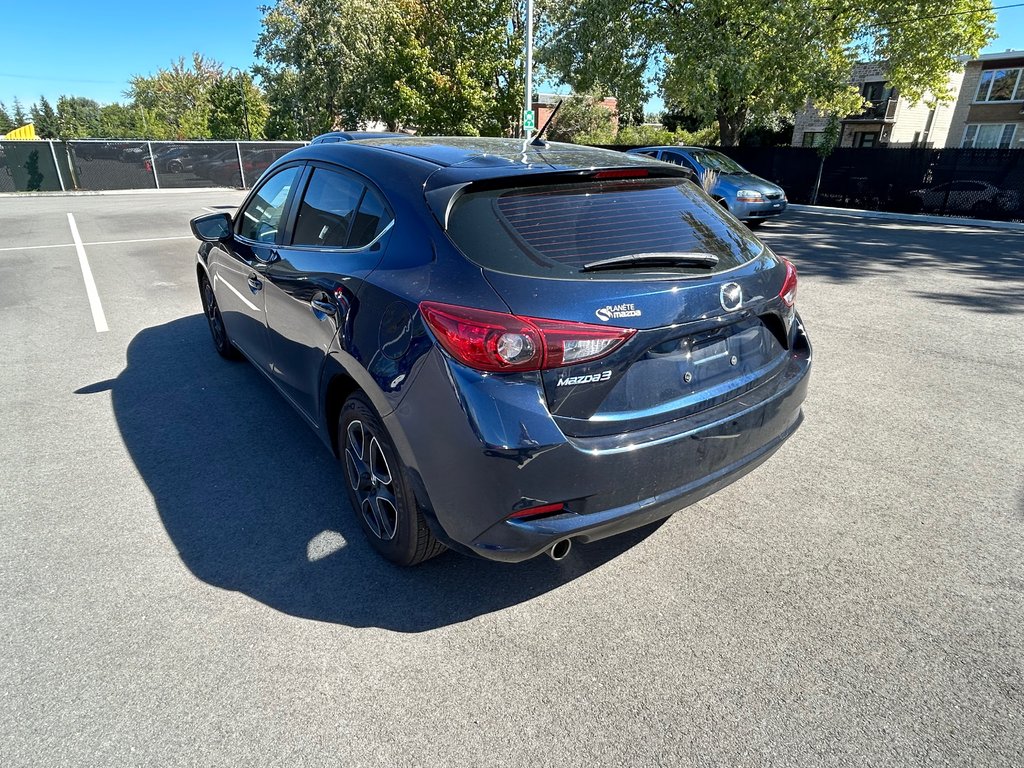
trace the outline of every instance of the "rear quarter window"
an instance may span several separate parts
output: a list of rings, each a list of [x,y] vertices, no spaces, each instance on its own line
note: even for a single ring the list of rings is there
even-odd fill
[[[764,246],[692,183],[675,179],[647,179],[636,181],[599,181],[552,186],[471,192],[458,198],[449,217],[448,234],[468,259],[485,268],[514,274],[567,279],[622,279],[623,273],[649,276],[652,272],[682,276],[707,275],[737,267],[759,256]],[[657,253],[710,253],[719,258],[715,269],[686,266],[649,266],[597,272],[580,271],[587,263],[616,257]]]

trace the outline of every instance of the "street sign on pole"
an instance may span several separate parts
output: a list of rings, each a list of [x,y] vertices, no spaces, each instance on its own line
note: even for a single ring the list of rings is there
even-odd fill
[[[535,127],[535,112],[531,108],[523,111],[523,125],[524,131],[532,131]]]

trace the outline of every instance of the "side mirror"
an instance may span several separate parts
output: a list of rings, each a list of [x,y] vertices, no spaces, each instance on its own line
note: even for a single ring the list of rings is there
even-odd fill
[[[205,242],[221,242],[230,238],[232,224],[230,215],[226,213],[212,213],[192,219],[190,225],[195,238]]]

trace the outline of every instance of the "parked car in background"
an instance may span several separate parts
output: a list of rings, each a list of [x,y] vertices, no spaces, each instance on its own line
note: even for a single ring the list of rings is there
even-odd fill
[[[236,187],[243,184],[243,176],[239,172],[238,152],[233,146],[231,149],[195,163],[192,171],[197,175],[221,186]],[[249,149],[241,148],[241,167],[244,173],[244,185],[251,186],[269,166],[291,150],[279,147],[275,148]]]
[[[90,161],[97,159],[106,159],[121,160],[127,144],[121,141],[75,140],[70,140],[68,144],[74,157],[81,160]],[[131,146],[138,147],[137,143]]]
[[[767,219],[781,215],[788,205],[784,190],[778,186],[749,172],[729,157],[716,151],[698,147],[674,146],[642,147],[628,150],[628,154],[640,154],[687,168],[695,174],[712,197],[750,227],[757,227]]]
[[[575,542],[590,542],[657,521],[718,490],[764,461],[799,427],[811,363],[811,346],[796,308],[797,271],[728,215],[679,168],[635,155],[557,143],[527,144],[519,140],[407,137],[315,144],[293,151],[271,166],[234,215],[215,213],[191,221],[199,246],[195,274],[214,345],[224,358],[243,355],[279,389],[341,461],[351,507],[370,542],[386,559],[412,565],[450,548],[496,560],[520,561],[545,552],[562,560]],[[287,457],[279,457],[275,472],[287,472]]]
[[[1017,210],[1020,206],[1020,193],[1016,190],[1004,189],[988,182],[969,180],[958,180],[938,184],[925,188],[913,190],[909,194],[916,207],[923,211],[960,212],[970,212],[980,216],[989,215],[998,215]]]
[[[153,145],[153,158],[156,163],[158,173],[175,174],[192,171],[196,162],[210,156],[215,150],[220,150],[222,145],[216,144],[208,145],[197,143],[186,143],[188,144]]]

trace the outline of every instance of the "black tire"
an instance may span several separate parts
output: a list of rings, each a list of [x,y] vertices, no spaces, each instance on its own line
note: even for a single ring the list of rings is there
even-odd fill
[[[353,511],[371,545],[385,558],[401,566],[416,565],[443,552],[447,548],[434,538],[417,506],[406,468],[399,458],[389,434],[366,396],[357,392],[346,400],[339,415],[338,434],[338,452],[344,467],[346,486]]]
[[[201,298],[205,315],[207,319],[214,345],[218,353],[227,360],[239,360],[242,356],[229,339],[211,284],[207,278],[203,277],[200,288]]]
[[[181,173],[183,169],[183,163],[179,160],[171,160],[167,165],[167,172],[174,174]]]
[[[749,229],[754,229],[759,227],[765,223],[765,219],[748,219],[745,223]]]

